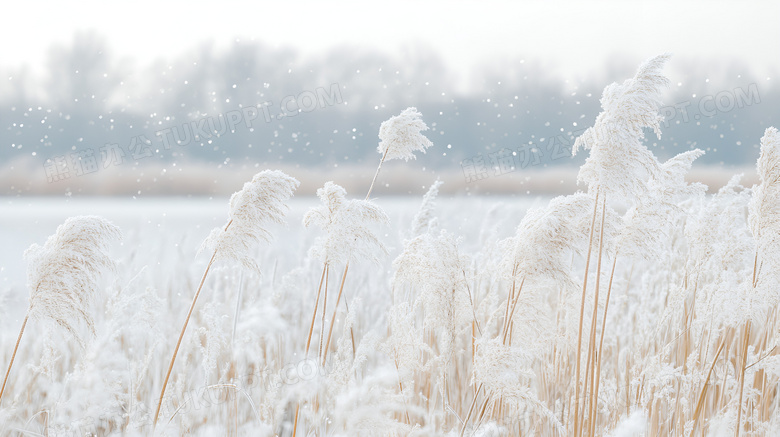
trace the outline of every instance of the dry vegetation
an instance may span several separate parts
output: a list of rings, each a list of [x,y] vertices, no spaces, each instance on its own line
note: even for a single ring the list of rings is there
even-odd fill
[[[410,159],[432,145],[421,133],[427,128],[413,107],[382,124],[378,151],[383,156],[365,199],[350,199],[343,187],[329,181],[317,192],[322,204],[306,214],[303,225],[319,228],[319,236],[295,269],[279,273],[256,242],[284,245],[296,241],[284,230],[271,241],[270,224],[283,221],[284,206],[298,182],[281,172],[261,172],[231,199],[228,225],[211,233],[204,246],[212,257],[203,276],[185,265],[193,254],[181,253],[166,276],[150,272],[130,253],[102,283],[96,275],[114,265],[103,252],[118,231],[98,218],[72,218],[41,248],[30,249],[30,322],[41,336],[4,336],[0,355],[11,375],[0,394],[0,433],[7,435],[291,435],[494,436],[503,435],[630,436],[779,435],[778,392],[780,372],[778,308],[780,288],[780,134],[771,127],[763,135],[757,169],[759,184],[744,188],[738,175],[714,195],[706,195],[706,185],[686,183],[686,175],[702,151],[692,150],[661,163],[643,143],[645,128],[659,134],[660,93],[668,81],[661,73],[667,54],[645,62],[631,79],[604,89],[601,114],[573,149],[590,153],[577,178],[587,190],[556,198],[513,219],[516,232],[506,239],[491,225],[478,230],[479,250],[464,251],[464,240],[442,226],[435,203],[441,182],[433,183],[412,223],[391,224],[406,240],[391,259],[381,231],[390,227],[388,215],[369,197],[383,162],[396,158]]]

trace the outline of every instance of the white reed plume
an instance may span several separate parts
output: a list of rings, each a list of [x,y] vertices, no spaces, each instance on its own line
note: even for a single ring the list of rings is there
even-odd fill
[[[411,159],[416,159],[414,152],[419,151],[425,153],[426,149],[434,144],[420,132],[428,129],[427,125],[421,119],[422,115],[415,107],[409,107],[396,116],[391,117],[380,125],[379,136],[380,142],[376,149],[382,156],[378,167],[372,180],[366,199],[369,198],[382,165],[385,160],[400,159],[407,161]]]
[[[641,65],[634,77],[620,84],[614,83],[605,88],[601,100],[602,111],[598,116],[593,126],[576,139],[572,152],[574,156],[580,148],[590,149],[590,153],[585,163],[580,168],[577,181],[587,183],[589,191],[597,199],[602,198],[602,223],[605,223],[606,199],[635,202],[648,192],[648,179],[660,177],[661,169],[656,157],[642,143],[645,127],[651,127],[660,139],[660,122],[664,119],[658,112],[662,103],[660,99],[662,87],[668,86],[669,80],[660,72],[670,55],[664,54],[650,59]],[[574,435],[581,436],[579,417],[580,363],[580,342],[582,323],[582,314],[579,325],[575,382],[576,390],[574,404]],[[592,246],[588,246],[581,304],[581,314],[584,307]],[[598,299],[603,244],[599,244],[596,277],[596,290],[594,299]],[[598,205],[593,213],[591,232],[592,236]],[[594,322],[598,313],[594,304]],[[588,351],[589,357],[592,352],[592,346]],[[592,328],[591,337],[595,335]],[[588,358],[587,365],[591,363]]]
[[[657,256],[666,246],[662,244],[661,239],[667,235],[674,216],[684,211],[676,205],[686,199],[698,198],[704,195],[707,187],[699,183],[688,184],[685,180],[685,176],[690,169],[694,160],[704,154],[702,150],[696,149],[679,154],[662,164],[659,179],[649,180],[647,193],[643,196],[638,198],[634,206],[629,209],[623,219],[623,226],[616,242],[615,252],[619,251],[621,255],[639,257],[649,260]]]
[[[595,383],[591,401],[591,415],[595,416],[599,396],[603,343],[607,327],[606,323],[612,289],[611,285],[618,254],[631,257],[641,257],[649,261],[659,256],[667,246],[662,239],[668,238],[671,225],[683,211],[676,203],[689,199],[702,198],[707,187],[700,183],[688,184],[685,180],[685,176],[690,169],[694,160],[705,153],[697,148],[678,155],[663,163],[657,179],[648,180],[648,189],[644,196],[639,197],[623,218],[623,226],[619,236],[615,241],[612,273],[610,277],[602,319],[601,330],[594,373]],[[598,302],[594,302],[594,309],[591,330],[591,348],[595,347]],[[591,422],[591,428],[595,430],[595,422]]]
[[[707,186],[699,182],[689,183],[684,179],[692,167],[694,161],[705,154],[704,150],[694,149],[679,154],[669,159],[661,165],[662,172],[659,179],[650,181],[651,186],[658,185],[657,190],[663,193],[664,197],[669,207],[674,208],[673,205],[692,197],[697,197],[702,195],[707,191]]]
[[[422,204],[420,208],[413,219],[412,226],[412,232],[411,237],[414,238],[431,228],[431,222],[436,219],[433,216],[433,212],[435,208],[436,200],[439,191],[439,187],[443,184],[443,181],[437,179],[430,187],[424,196]]]
[[[243,189],[233,194],[230,201],[228,226],[215,228],[204,242],[201,250],[206,250],[216,253],[216,259],[234,260],[259,273],[259,267],[249,254],[250,249],[258,242],[270,242],[271,236],[268,226],[272,224],[284,224],[283,220],[287,207],[286,203],[300,183],[295,179],[278,170],[265,170],[255,175],[251,181],[244,184]]]
[[[499,265],[502,276],[518,280],[522,278],[541,281],[552,280],[563,286],[573,286],[570,255],[572,251],[580,253],[587,248],[590,219],[593,208],[593,199],[581,192],[568,196],[560,196],[551,200],[548,206],[529,210],[519,224],[515,235],[501,242],[502,258]],[[610,238],[615,233],[610,220],[605,227],[605,239]]]
[[[350,262],[354,260],[368,260],[378,264],[377,249],[384,253],[388,252],[371,225],[385,225],[389,223],[389,219],[383,209],[368,200],[346,199],[346,191],[340,186],[330,181],[316,192],[322,202],[321,206],[311,208],[305,215],[303,221],[304,226],[316,225],[325,231],[325,236],[319,237],[309,252],[311,256],[323,261],[323,272],[320,284],[320,289],[328,267],[336,263],[345,263],[345,269],[341,281],[331,322],[326,339],[320,338],[320,344],[323,366],[327,357],[336,317],[336,312],[341,299]],[[318,291],[307,343],[307,352],[316,316],[320,291]],[[325,313],[327,300],[327,287],[326,285],[323,306],[321,336],[324,334]]]
[[[749,206],[749,214],[748,223],[756,244],[756,262],[753,283],[755,288],[759,281],[758,272],[773,275],[777,281],[776,261],[780,252],[780,135],[775,127],[766,128],[765,134],[761,139],[761,153],[757,163],[757,169],[761,184],[753,187],[753,194]],[[768,265],[759,269],[760,264],[770,263],[773,265]]]
[[[370,201],[366,200],[347,199],[345,189],[332,182],[326,182],[324,186],[316,191],[323,205],[309,209],[302,220],[305,227],[313,225],[320,227],[325,233],[310,250],[310,255],[330,265],[349,262],[355,260],[368,260],[378,264],[377,250],[387,254],[386,248],[375,231],[371,229],[371,225],[385,225],[389,223],[389,218],[382,208]]]
[[[46,242],[42,247],[34,243],[25,253],[25,257],[28,261],[28,285],[30,289],[29,307],[21,328],[0,392],[1,399],[27,322],[30,317],[51,320],[73,336],[81,346],[85,347],[85,341],[78,328],[83,323],[94,336],[94,322],[91,314],[93,305],[98,293],[98,280],[105,271],[114,269],[114,262],[107,253],[109,243],[122,238],[120,229],[105,219],[94,216],[79,216],[67,219]]]
[[[458,248],[459,240],[452,234],[442,230],[439,235],[427,233],[405,243],[405,250],[393,263],[395,274],[393,281],[398,286],[404,283],[413,284],[420,292],[411,308],[412,312],[421,305],[424,312],[424,329],[434,333],[438,341],[437,353],[430,364],[438,369],[437,379],[439,388],[445,395],[446,377],[457,355],[457,338],[461,332],[471,326],[471,321],[476,321],[472,298],[467,288],[465,270],[470,263],[469,257],[460,253]],[[402,363],[397,362],[400,374]]]
[[[751,282],[752,288],[745,287],[741,298],[749,303],[745,315],[748,317],[743,327],[743,336],[741,345],[741,365],[739,375],[739,391],[737,407],[736,436],[739,437],[742,426],[741,417],[747,355],[750,342],[751,318],[763,320],[766,309],[776,307],[778,300],[778,285],[780,281],[779,265],[777,259],[780,254],[780,194],[780,136],[774,126],[766,129],[765,133],[761,140],[761,153],[757,163],[757,169],[761,184],[753,187],[753,195],[750,201],[748,223],[756,244]],[[757,351],[761,349],[759,344]],[[758,287],[759,282],[762,286]]]
[[[394,363],[397,369],[399,379],[403,385],[409,387],[413,380],[413,372],[422,368],[420,357],[424,354],[434,355],[434,351],[424,342],[423,337],[415,325],[415,315],[412,306],[409,302],[401,302],[390,307],[387,313],[388,326],[392,334],[387,337],[384,347],[384,351],[393,357]]]
[[[746,223],[745,212],[750,200],[749,193],[740,183],[743,174],[734,175],[714,196],[701,200],[689,211],[685,226],[685,234],[689,255],[688,268],[703,275],[709,273],[716,275],[722,272],[738,272],[744,268],[744,258],[751,255],[751,243]],[[728,241],[728,244],[719,243]]]
[[[392,117],[381,124],[379,132],[380,143],[377,148],[378,152],[385,156],[385,160],[399,159],[403,159],[407,161],[410,159],[416,159],[414,152],[419,151],[425,153],[425,149],[433,145],[431,141],[419,132],[428,130],[427,125],[421,120],[422,114],[413,107],[409,107],[396,116]]]
[[[233,194],[230,200],[229,221],[225,227],[214,229],[204,243],[203,247],[214,251],[198,287],[181,330],[161,391],[153,423],[156,426],[167,385],[179,348],[198,298],[211,267],[217,258],[230,259],[240,262],[245,266],[259,272],[259,268],[249,255],[249,251],[253,244],[259,241],[270,241],[271,235],[266,226],[275,223],[284,223],[283,217],[287,207],[285,203],[292,195],[299,184],[297,180],[278,170],[264,170],[254,176],[252,180],[244,184],[242,190]]]
[[[418,298],[425,311],[425,322],[426,328],[442,330],[443,338],[453,335],[456,328],[471,321],[472,317],[466,286],[465,269],[470,263],[469,257],[460,253],[458,249],[459,240],[452,234],[443,230],[439,235],[425,234],[405,243],[404,252],[393,261],[395,273],[393,281],[398,284],[407,283],[415,285],[421,293]]]
[[[613,83],[605,88],[601,100],[602,111],[598,116],[593,126],[584,132],[575,142],[573,149],[573,155],[581,148],[590,149],[590,154],[585,163],[580,169],[578,181],[587,183],[592,191],[600,191],[609,198],[615,199],[614,193],[619,198],[635,199],[646,191],[645,183],[649,176],[658,176],[661,169],[654,155],[641,143],[644,137],[643,128],[651,127],[660,139],[660,122],[664,119],[658,112],[661,102],[660,97],[662,88],[668,86],[669,80],[660,72],[670,55],[664,54],[650,59],[641,65],[633,78],[625,81],[621,84]]]

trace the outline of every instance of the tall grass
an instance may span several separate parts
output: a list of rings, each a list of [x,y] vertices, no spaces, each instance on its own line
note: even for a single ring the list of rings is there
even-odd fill
[[[303,215],[303,222],[259,250],[255,241],[268,241],[297,183],[288,176],[266,171],[231,200],[229,224],[213,231],[205,246],[212,256],[200,281],[184,245],[164,257],[159,268],[133,255],[133,244],[124,245],[114,284],[93,286],[86,318],[78,318],[75,303],[45,334],[37,323],[29,326],[41,340],[13,349],[17,334],[1,336],[0,359],[26,363],[15,367],[0,408],[0,433],[130,435],[293,435],[486,436],[509,435],[634,436],[777,435],[780,431],[777,387],[780,382],[778,306],[780,302],[780,137],[773,127],[764,132],[758,164],[760,184],[745,188],[737,175],[713,196],[685,177],[702,151],[690,150],[661,163],[644,144],[647,128],[660,135],[660,94],[668,82],[662,73],[668,54],[644,62],[632,79],[605,87],[600,116],[575,144],[575,151],[590,153],[578,176],[585,190],[548,200],[527,210],[511,204],[464,211],[473,199],[442,209],[435,200],[441,181],[432,183],[417,213],[404,207],[389,215],[369,194],[354,200],[335,182],[326,182],[317,192],[320,203]],[[427,128],[413,107],[381,124],[380,164],[369,186],[373,187],[386,160],[410,157],[432,145],[421,133]],[[48,277],[49,267],[65,285],[89,259],[71,258],[76,269],[62,269],[46,257],[30,260],[36,278]],[[183,329],[170,320],[189,304]],[[260,275],[278,264],[281,275]],[[63,300],[51,294],[47,307]],[[174,244],[163,239],[161,250]]]
[[[4,394],[15,358],[30,317],[53,322],[59,327],[71,335],[83,348],[86,342],[77,326],[84,325],[94,336],[94,324],[92,314],[98,286],[98,279],[103,271],[113,269],[115,263],[106,252],[110,241],[121,239],[121,231],[105,219],[94,216],[80,216],[70,218],[57,228],[56,232],[48,238],[44,246],[33,245],[24,253],[29,262],[28,275],[30,291],[29,304],[0,389],[0,403]]]

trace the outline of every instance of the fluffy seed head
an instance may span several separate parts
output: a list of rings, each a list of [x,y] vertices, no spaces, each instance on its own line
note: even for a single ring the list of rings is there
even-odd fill
[[[471,260],[459,251],[459,240],[449,232],[443,230],[437,235],[426,233],[406,242],[404,252],[393,261],[395,271],[394,282],[413,284],[420,292],[420,298],[426,311],[426,324],[434,328],[450,329],[459,322],[470,320],[471,314],[468,308],[468,296],[466,292],[466,281],[463,273]]]
[[[103,218],[94,216],[79,216],[70,218],[58,227],[54,235],[50,236],[42,247],[34,243],[25,253],[25,257],[28,262],[27,274],[30,291],[30,316],[52,320],[69,333],[71,333],[83,347],[85,343],[77,328],[82,322],[94,335],[94,322],[91,313],[91,308],[97,296],[98,279],[103,272],[114,269],[114,262],[106,252],[110,242],[121,239],[121,232],[119,228]]]
[[[528,279],[541,281],[552,280],[568,286],[571,285],[570,253],[583,251],[588,242],[588,232],[595,201],[589,196],[582,192],[571,195],[555,197],[546,207],[529,210],[521,221],[517,228],[516,235],[501,242],[502,258],[499,264],[499,268],[502,275],[519,280],[524,277]],[[611,239],[614,232],[611,219],[605,222],[605,239]],[[595,232],[594,240],[600,234]],[[609,214],[615,214],[610,209]]]
[[[757,163],[757,171],[762,184],[753,187],[753,194],[750,204],[749,226],[755,239],[767,241],[780,239],[780,134],[775,127],[766,128],[765,134],[761,139],[761,153]]]
[[[761,140],[761,153],[757,164],[758,174],[762,184],[753,187],[753,191],[749,206],[748,224],[755,243],[754,253],[756,258],[754,263],[755,277],[751,284],[754,289],[748,291],[748,296],[758,301],[758,305],[763,305],[767,308],[774,308],[780,300],[780,233],[780,135],[777,129],[771,127],[766,130]],[[757,314],[762,314],[758,311],[753,312]]]
[[[238,261],[248,268],[260,272],[259,265],[250,257],[249,252],[253,245],[260,241],[269,242],[272,236],[267,228],[271,223],[284,224],[283,218],[287,208],[286,202],[293,194],[300,182],[278,170],[264,170],[254,176],[250,182],[245,183],[241,190],[233,194],[230,200],[229,221],[226,227],[214,228],[203,244],[200,250],[216,251],[216,259],[226,259]]]
[[[310,255],[329,264],[369,259],[377,264],[376,248],[385,253],[386,249],[370,225],[380,225],[389,223],[389,218],[383,210],[371,201],[365,200],[346,199],[346,192],[344,188],[330,181],[316,192],[323,205],[310,209],[305,215],[303,221],[304,226],[316,225],[325,231],[325,236],[318,238],[317,242],[310,250]]]
[[[419,151],[425,153],[425,149],[433,145],[431,141],[420,133],[428,129],[427,125],[421,120],[421,114],[413,107],[409,107],[396,116],[392,117],[381,124],[379,132],[380,141],[377,150],[380,154],[385,155],[385,160],[398,159],[403,159],[407,161],[410,159],[416,159],[414,152]]]
[[[619,237],[616,241],[618,251],[623,255],[641,257],[650,260],[658,256],[663,247],[662,238],[668,235],[671,224],[676,216],[684,212],[676,204],[682,201],[703,196],[707,186],[699,183],[688,184],[685,180],[685,176],[690,169],[694,160],[705,153],[697,148],[677,155],[662,164],[659,179],[649,180],[647,193],[643,196],[638,198],[634,206],[629,209],[623,218],[623,225]]]
[[[643,128],[648,127],[652,128],[660,139],[660,122],[664,119],[658,112],[661,105],[660,94],[662,89],[668,85],[669,81],[660,71],[671,55],[665,54],[650,59],[641,65],[635,76],[621,84],[614,83],[606,87],[601,98],[602,110],[593,126],[584,132],[574,143],[573,154],[582,148],[590,150],[590,155],[580,170],[577,181],[586,182],[591,190],[597,189],[632,199],[643,195],[646,190],[645,183],[648,177],[657,177],[660,172],[660,167],[655,157],[641,142],[644,137]]]
[[[412,227],[412,237],[417,237],[431,227],[431,221],[434,220],[433,214],[436,198],[438,194],[439,188],[444,182],[438,179],[430,186],[430,187],[423,198],[423,201],[421,206],[413,220]]]

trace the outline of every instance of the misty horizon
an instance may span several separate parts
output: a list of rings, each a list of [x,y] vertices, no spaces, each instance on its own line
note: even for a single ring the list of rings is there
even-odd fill
[[[98,173],[120,180],[127,173],[144,175],[144,168],[162,168],[174,175],[176,161],[216,170],[279,166],[334,170],[341,166],[374,166],[379,123],[409,106],[418,107],[430,129],[425,133],[436,146],[417,159],[421,167],[461,174],[466,183],[475,162],[494,175],[502,157],[512,152],[513,172],[580,166],[582,157],[570,157],[573,140],[592,124],[600,110],[599,99],[604,86],[633,76],[636,60],[615,55],[600,73],[588,75],[579,83],[564,81],[545,70],[544,61],[531,58],[506,59],[471,71],[468,89],[461,87],[463,73],[454,71],[431,49],[422,44],[402,55],[336,47],[316,57],[306,56],[291,48],[274,48],[256,41],[240,41],[220,50],[207,42],[164,61],[160,58],[144,68],[115,55],[95,32],[80,32],[69,43],[54,44],[47,54],[47,75],[35,75],[26,66],[0,69],[7,79],[0,82],[0,119],[5,145],[0,150],[0,161],[6,180],[21,167],[32,182],[6,185],[2,194],[11,195],[67,191],[67,185],[84,185],[72,181]],[[672,84],[665,94],[661,140],[648,131],[646,141],[661,159],[696,147],[707,151],[696,166],[736,168],[756,160],[760,133],[780,116],[780,95],[770,78],[760,78],[744,65],[715,60],[705,63],[674,57],[670,65]],[[116,192],[139,191],[130,186]]]

